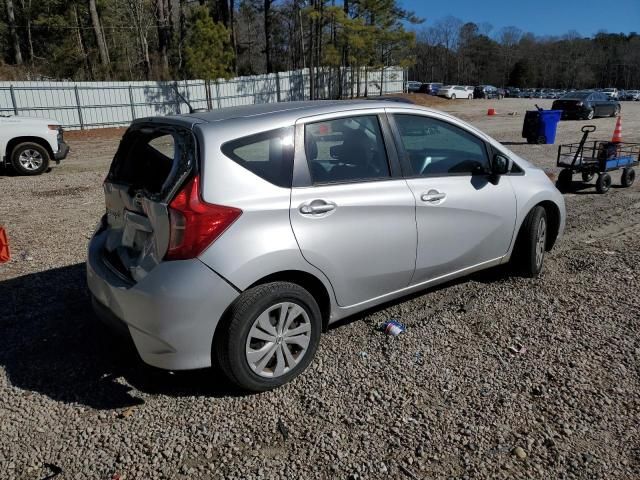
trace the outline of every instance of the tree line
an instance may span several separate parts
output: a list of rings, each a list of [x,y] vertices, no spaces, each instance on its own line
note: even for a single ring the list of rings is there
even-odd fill
[[[640,88],[640,35],[636,33],[620,34],[601,32],[585,38],[573,30],[559,37],[552,36],[540,37],[511,26],[496,30],[489,24],[464,23],[455,17],[449,16],[418,32],[415,50],[416,63],[410,68],[410,78],[422,81],[438,81],[443,83],[472,85],[491,84],[498,86],[564,88],[577,88],[614,87],[626,89]]]
[[[489,24],[465,23],[451,16],[438,20],[429,27],[421,26],[422,20],[400,6],[398,0],[0,0],[0,79],[145,80],[160,80],[192,78],[211,79],[309,68],[313,72],[322,67],[338,79],[341,95],[361,95],[359,76],[393,65],[407,67],[411,79],[456,84],[562,88],[608,87],[640,88],[640,35],[599,33],[586,38],[573,31],[559,37],[540,37],[511,26],[496,30]],[[347,66],[357,73],[346,83],[342,77]],[[309,77],[312,84],[318,81],[315,73]]]
[[[308,68],[312,71],[320,66],[331,69],[340,77],[345,67],[354,67],[363,74],[390,66],[408,66],[414,62],[415,34],[405,26],[421,22],[413,13],[402,9],[395,0],[193,0],[0,0],[0,76],[24,79],[46,78],[82,80],[157,80],[195,78],[214,79]]]

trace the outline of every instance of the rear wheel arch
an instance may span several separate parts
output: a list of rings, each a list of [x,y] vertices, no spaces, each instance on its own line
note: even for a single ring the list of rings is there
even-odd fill
[[[331,298],[329,292],[323,282],[311,273],[299,270],[287,270],[270,274],[258,280],[248,287],[247,289],[255,287],[262,284],[280,281],[281,282],[288,282],[296,284],[308,291],[313,296],[317,303],[322,316],[322,321],[323,331],[326,331],[329,323],[331,311]]]

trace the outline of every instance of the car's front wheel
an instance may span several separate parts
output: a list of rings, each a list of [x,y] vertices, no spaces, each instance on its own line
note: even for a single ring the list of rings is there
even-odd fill
[[[513,261],[514,265],[521,274],[528,277],[535,277],[541,272],[543,265],[546,248],[548,231],[546,211],[542,206],[536,206],[529,212],[522,225],[517,240]]]
[[[594,109],[590,109],[585,115],[584,117],[586,120],[590,120],[593,119],[595,114]]]
[[[232,306],[223,324],[218,327],[224,329],[216,334],[213,348],[219,365],[225,375],[241,389],[252,391],[265,391],[287,383],[307,368],[313,358],[319,342],[322,326],[321,314],[316,301],[308,291],[296,284],[287,282],[274,282],[257,286],[242,293]]]
[[[23,175],[38,175],[46,171],[49,167],[50,160],[48,152],[39,144],[31,142],[25,142],[17,145],[13,150],[11,156],[11,164],[18,174]]]
[[[457,99],[456,98],[456,95],[454,94],[452,94],[450,98],[453,100]]]

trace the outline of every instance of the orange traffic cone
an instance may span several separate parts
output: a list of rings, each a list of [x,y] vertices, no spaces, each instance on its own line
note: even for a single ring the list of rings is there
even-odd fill
[[[8,240],[4,228],[0,225],[0,263],[4,263],[10,260],[10,253]]]
[[[618,116],[615,127],[611,142],[614,143],[618,143],[622,142],[622,137],[621,116]]]

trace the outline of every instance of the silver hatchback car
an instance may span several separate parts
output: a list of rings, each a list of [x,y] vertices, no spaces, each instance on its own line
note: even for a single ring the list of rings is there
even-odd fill
[[[88,249],[87,277],[96,312],[106,321],[126,328],[145,363],[169,370],[193,369],[217,365],[239,387],[257,392],[279,386],[302,372],[312,360],[322,331],[335,321],[374,306],[478,270],[512,261],[524,275],[538,275],[545,255],[563,232],[565,221],[564,199],[544,173],[472,126],[446,114],[413,105],[377,101],[326,101],[247,106],[197,114],[139,119],[125,133],[104,184],[106,212],[97,227]]]

